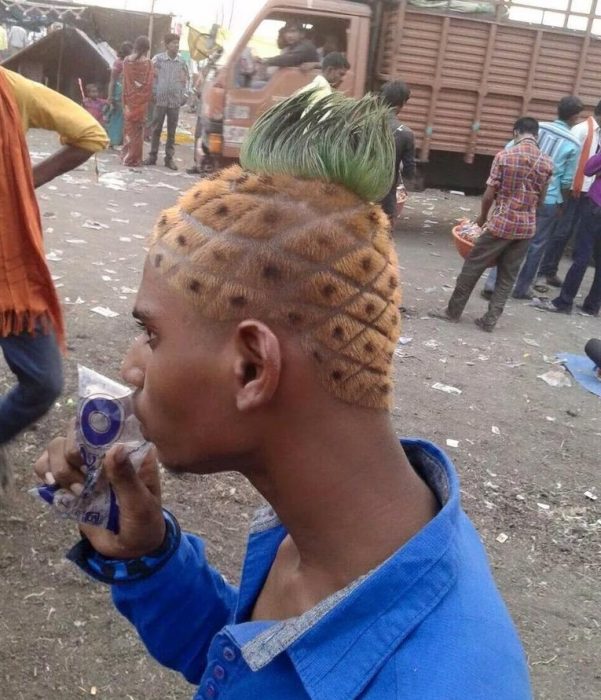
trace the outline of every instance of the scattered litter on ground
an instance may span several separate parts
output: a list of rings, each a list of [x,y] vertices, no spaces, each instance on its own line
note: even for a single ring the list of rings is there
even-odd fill
[[[66,239],[66,243],[77,245],[86,244],[87,242],[86,240],[82,239],[72,238],[74,239]]]
[[[507,534],[503,533],[502,533],[497,536],[496,541],[500,543],[500,544],[504,544],[508,541],[509,537]]]
[[[524,343],[532,347],[540,347],[540,344],[535,340],[531,338],[524,337],[523,339]]]
[[[459,446],[459,441],[454,439],[447,439],[446,442],[447,446],[453,448],[458,448]]]
[[[584,496],[588,499],[592,501],[596,501],[598,500],[598,496],[592,492],[590,491],[586,491],[584,494]]]
[[[411,337],[400,337],[398,343],[399,341],[399,344],[404,346],[410,344],[413,340],[413,338]]]
[[[562,370],[553,370],[541,375],[537,375],[537,378],[541,379],[551,387],[571,387],[572,383],[568,376],[566,372]]]
[[[91,220],[86,220],[82,225],[83,228],[97,230],[109,229],[109,226],[100,222],[95,221]]]
[[[500,429],[496,426],[492,426],[492,430],[491,428],[492,433],[500,437],[501,433]]]
[[[440,347],[440,343],[434,339],[432,339],[423,343],[424,347],[430,348],[433,349],[437,349]]]
[[[98,315],[102,316],[106,318],[115,318],[119,316],[119,313],[114,311],[107,307],[99,306],[91,309],[92,312]]]
[[[550,505],[542,503],[538,502],[540,503],[537,503],[538,508],[545,511],[549,511],[551,507],[550,506]]]
[[[78,296],[75,301],[71,301],[70,297],[65,297],[64,302],[65,305],[81,305],[85,303],[85,301],[82,297]]]
[[[432,389],[443,392],[448,394],[459,395],[463,394],[462,390],[453,386],[443,384],[436,382],[432,387]]]

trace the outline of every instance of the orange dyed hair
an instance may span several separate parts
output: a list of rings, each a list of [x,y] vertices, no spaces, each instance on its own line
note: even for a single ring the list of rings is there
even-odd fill
[[[323,384],[336,397],[351,404],[371,408],[388,408],[392,397],[391,374],[393,353],[400,333],[398,265],[387,218],[378,205],[368,203],[342,186],[283,175],[267,176],[248,173],[236,165],[196,185],[182,197],[178,205],[164,212],[154,229],[149,257],[152,264],[210,320],[237,321],[252,317],[277,324],[298,335],[304,350],[313,360]]]

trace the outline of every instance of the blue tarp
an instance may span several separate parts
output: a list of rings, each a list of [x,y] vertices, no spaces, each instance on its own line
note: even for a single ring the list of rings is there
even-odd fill
[[[588,391],[601,398],[601,379],[597,378],[596,367],[592,360],[585,356],[576,355],[565,353],[557,354],[558,359],[561,360],[576,381]]]

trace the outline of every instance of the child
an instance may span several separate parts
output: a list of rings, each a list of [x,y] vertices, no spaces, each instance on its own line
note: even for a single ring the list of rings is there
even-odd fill
[[[181,532],[174,516],[161,510],[159,474],[154,456],[136,474],[119,446],[105,459],[105,470],[120,505],[120,534],[83,526],[84,538],[69,555],[90,575],[111,585],[115,605],[137,628],[152,655],[200,687],[197,697],[388,700],[394,698],[496,700],[527,700],[530,696],[526,663],[513,625],[496,589],[480,539],[461,507],[458,478],[452,463],[439,448],[424,440],[397,440],[388,413],[393,404],[392,359],[400,331],[398,265],[387,217],[376,203],[392,185],[394,151],[385,107],[369,96],[358,102],[334,93],[309,109],[310,92],[279,103],[255,124],[241,154],[242,163],[201,182],[161,216],[155,229],[134,313],[144,330],[124,359],[123,378],[135,387],[135,411],[164,465],[173,471],[209,474],[234,469],[245,475],[271,504],[253,523],[240,588],[232,586],[207,562],[202,539]],[[35,472],[46,481],[81,494],[81,458],[65,439],[57,439],[37,463]]]
[[[86,96],[83,101],[83,106],[100,124],[104,125],[106,122],[106,116],[110,106],[109,101],[100,97],[99,89],[97,85],[93,83],[87,85],[85,90]]]

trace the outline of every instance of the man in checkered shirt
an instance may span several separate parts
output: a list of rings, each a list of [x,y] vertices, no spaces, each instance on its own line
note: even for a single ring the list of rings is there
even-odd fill
[[[475,320],[476,325],[484,331],[492,332],[502,313],[536,229],[536,212],[539,204],[543,202],[553,170],[553,162],[550,157],[542,153],[537,145],[538,121],[529,117],[522,117],[514,124],[514,143],[512,147],[498,153],[493,162],[477,223],[483,231],[465,262],[447,307],[438,312],[433,312],[433,316],[456,322],[458,321],[477,282],[486,269],[496,262],[498,271],[496,283],[487,311],[482,317]]]

